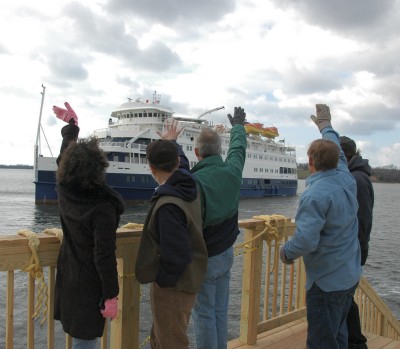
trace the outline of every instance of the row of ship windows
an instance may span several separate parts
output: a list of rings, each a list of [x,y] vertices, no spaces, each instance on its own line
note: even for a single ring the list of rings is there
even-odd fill
[[[295,163],[297,161],[294,159],[290,159],[265,155],[255,154],[247,153],[247,158],[250,158],[262,160],[267,160],[274,161],[291,163]],[[187,145],[186,147],[186,151],[193,151],[193,148],[195,148],[191,145]],[[223,150],[221,155],[225,156],[227,151]]]
[[[154,180],[151,176],[147,175],[137,175],[139,176],[131,175],[127,175],[126,178],[127,183],[136,183],[134,182],[149,183],[154,181]],[[272,180],[268,179],[242,179],[242,184],[246,184],[250,185],[254,184],[258,185],[263,184],[270,184]],[[278,180],[273,183],[276,185],[295,185],[297,181],[293,180]]]
[[[265,156],[258,154],[252,154],[248,153],[247,156],[247,158],[259,159],[264,160],[262,159],[273,161],[286,162],[291,163],[295,163],[295,159],[290,159],[277,157],[269,156],[265,155]]]
[[[259,172],[264,173],[262,172],[268,173],[287,174],[295,174],[297,173],[297,169],[294,168],[280,167],[278,171],[278,169],[272,169],[258,168],[254,168],[254,172]]]
[[[254,185],[271,184],[271,180],[269,179],[247,179],[246,181],[242,180],[242,184],[244,183],[248,185]],[[295,180],[276,180],[278,181],[274,181],[274,186],[297,186],[297,181]]]
[[[124,118],[135,118],[140,117],[160,117],[158,116],[164,117],[168,116],[168,114],[160,113],[145,112],[143,113],[131,113],[123,114],[119,117]]]

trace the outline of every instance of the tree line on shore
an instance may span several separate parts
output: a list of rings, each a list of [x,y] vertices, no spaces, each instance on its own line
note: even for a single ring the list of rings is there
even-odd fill
[[[381,182],[388,183],[400,183],[400,168],[393,165],[384,166],[372,168],[372,173],[371,180],[377,183]],[[308,165],[307,163],[300,163],[297,168],[298,170],[298,179],[305,179],[309,176]]]
[[[372,181],[375,182],[396,183],[400,183],[400,168],[393,165],[384,166],[372,168]],[[308,165],[307,163],[300,163],[297,167],[298,175],[298,179],[305,179],[309,176]],[[0,163],[0,168],[11,169],[33,169],[33,166],[29,165],[1,165]]]

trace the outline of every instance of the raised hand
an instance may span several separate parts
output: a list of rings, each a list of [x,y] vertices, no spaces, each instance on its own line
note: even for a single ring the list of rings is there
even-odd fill
[[[66,109],[55,106],[53,106],[53,111],[56,115],[56,117],[68,123],[72,123],[76,125],[78,125],[78,117],[75,112],[69,104],[70,103],[66,102],[64,104],[66,108]]]
[[[182,128],[178,129],[179,123],[178,121],[173,119],[169,123],[168,118],[165,122],[165,127],[163,132],[157,131],[157,133],[161,138],[162,139],[168,140],[172,140],[176,141],[180,134],[182,132],[184,128]]]
[[[235,107],[234,110],[234,114],[233,118],[231,114],[228,114],[227,116],[228,118],[232,126],[233,126],[236,124],[244,125],[245,124],[246,114],[244,111],[244,109],[240,107]]]
[[[329,107],[325,104],[316,104],[316,115],[318,116],[311,115],[310,117],[315,124],[316,124],[320,131],[324,128],[329,126],[330,128],[331,126],[331,116]]]

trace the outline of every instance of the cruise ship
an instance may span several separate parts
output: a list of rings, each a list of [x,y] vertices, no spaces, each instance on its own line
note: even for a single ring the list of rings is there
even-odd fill
[[[162,131],[166,120],[172,119],[179,120],[180,126],[184,128],[177,141],[182,146],[192,168],[197,162],[194,151],[196,138],[203,127],[209,127],[219,132],[222,139],[222,158],[226,157],[230,139],[230,127],[225,124],[216,124],[206,120],[204,116],[225,107],[212,109],[195,118],[176,117],[171,108],[160,103],[160,97],[155,91],[152,100],[130,99],[112,111],[106,128],[95,130],[92,134],[99,139],[99,144],[107,156],[109,163],[106,176],[108,184],[114,189],[121,194],[126,201],[146,201],[150,199],[157,184],[151,175],[146,158],[146,147],[152,140],[159,139],[156,131]],[[294,147],[287,146],[284,141],[275,141],[279,131],[273,127],[265,129],[261,123],[246,124],[247,140],[246,160],[243,175],[241,190],[241,198],[255,198],[281,196],[294,196],[297,192],[297,173],[296,152]],[[34,168],[35,172],[35,200],[36,204],[47,203],[53,203],[57,201],[57,194],[55,190],[56,157],[41,155],[40,144],[41,117],[39,117],[38,133],[35,148]],[[41,103],[43,107],[44,90]]]

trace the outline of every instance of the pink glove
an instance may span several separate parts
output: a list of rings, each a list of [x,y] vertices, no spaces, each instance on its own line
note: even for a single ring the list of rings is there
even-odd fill
[[[118,311],[118,298],[116,297],[114,298],[105,300],[104,305],[104,309],[102,309],[100,310],[103,317],[105,318],[109,318],[112,320],[113,320],[117,317]]]
[[[55,106],[53,106],[53,110],[56,115],[56,117],[68,123],[72,120],[74,121],[75,125],[78,125],[78,118],[75,112],[71,107],[68,102],[65,102],[64,105],[65,105],[67,109],[65,109]]]

